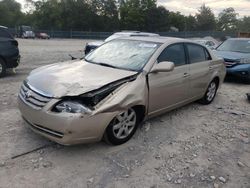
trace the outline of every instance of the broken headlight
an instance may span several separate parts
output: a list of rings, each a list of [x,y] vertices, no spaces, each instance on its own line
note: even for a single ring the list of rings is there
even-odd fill
[[[119,80],[104,86],[100,88],[78,96],[69,96],[63,97],[61,102],[57,103],[52,110],[52,111],[57,112],[79,113],[91,114],[90,113],[96,108],[94,108],[98,103],[104,99],[114,91],[120,86],[125,83],[128,82],[135,80],[137,75],[133,75],[133,76]]]
[[[77,113],[90,114],[91,112],[91,110],[90,109],[79,102],[77,101],[72,101],[68,100],[70,101],[63,101],[57,104],[54,108],[55,111],[58,112]]]

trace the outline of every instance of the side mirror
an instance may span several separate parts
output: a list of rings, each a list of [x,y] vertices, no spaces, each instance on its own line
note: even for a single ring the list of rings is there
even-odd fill
[[[165,61],[158,63],[154,65],[150,72],[152,73],[163,72],[170,72],[174,70],[174,63],[172,62]]]

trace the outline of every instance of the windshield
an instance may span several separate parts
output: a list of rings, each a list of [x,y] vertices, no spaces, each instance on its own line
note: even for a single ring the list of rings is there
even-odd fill
[[[85,57],[85,60],[89,62],[108,66],[112,67],[117,68],[136,71],[140,71],[145,65],[148,61],[149,59],[156,50],[160,45],[159,43],[147,42],[143,41],[127,40],[122,40],[116,39],[118,40],[113,40],[101,46]]]
[[[22,26],[22,30],[27,31],[32,31],[32,28],[29,26]]]
[[[218,47],[217,50],[222,51],[228,51],[237,52],[246,53],[250,53],[250,40],[227,40]]]

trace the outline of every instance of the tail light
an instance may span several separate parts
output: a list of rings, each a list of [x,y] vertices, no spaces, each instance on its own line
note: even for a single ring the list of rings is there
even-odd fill
[[[12,40],[11,43],[13,45],[17,47],[18,47],[18,42],[16,40]]]

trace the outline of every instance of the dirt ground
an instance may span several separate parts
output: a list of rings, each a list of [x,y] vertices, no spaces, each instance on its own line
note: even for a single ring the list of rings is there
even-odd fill
[[[110,146],[102,142],[94,144],[81,145],[66,147],[51,142],[29,130],[24,124],[17,107],[16,100],[20,85],[31,70],[40,66],[56,62],[69,60],[69,53],[79,57],[86,41],[80,40],[19,40],[19,45],[22,57],[21,62],[15,73],[9,71],[8,76],[0,80],[0,187],[72,187],[145,188],[188,187],[216,187],[239,188],[250,188],[250,104],[246,99],[245,93],[250,91],[250,85],[231,82],[227,82],[222,85],[214,102],[210,105],[204,106],[197,103],[193,103],[146,122],[137,131],[133,138],[125,144],[120,146]]]

